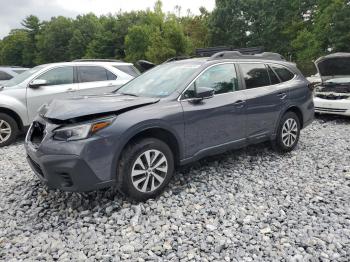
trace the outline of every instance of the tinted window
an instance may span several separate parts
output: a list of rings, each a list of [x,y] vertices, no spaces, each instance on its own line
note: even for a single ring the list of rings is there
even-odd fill
[[[107,79],[110,80],[116,80],[117,78],[117,76],[113,74],[113,73],[108,70],[106,70],[107,74]]]
[[[125,73],[134,77],[136,77],[140,75],[140,74],[136,68],[134,66],[130,65],[118,65],[114,66],[114,67]]]
[[[8,80],[12,78],[12,76],[7,73],[3,71],[0,71],[0,80]]]
[[[272,65],[273,70],[275,71],[281,80],[283,82],[288,81],[294,78],[294,74],[291,72],[286,68],[282,66],[278,65]]]
[[[207,87],[215,89],[215,94],[221,94],[229,92],[237,91],[239,89],[238,84],[237,76],[234,64],[223,64],[221,65],[217,65],[210,68],[203,72],[184,94],[184,98],[193,98],[195,95],[195,87]]]
[[[267,66],[270,79],[272,85],[280,83],[280,81],[275,73],[270,67],[271,66]]]
[[[73,67],[71,66],[67,66],[69,67],[61,67],[53,69],[41,75],[36,79],[40,79],[45,80],[47,81],[47,85],[54,85],[71,84],[74,82],[73,71]]]
[[[78,68],[79,72],[79,76],[80,82],[88,82],[103,81],[107,81],[108,79],[107,75],[107,71],[105,68],[96,66],[79,66]]]
[[[250,64],[246,63],[248,64],[240,64],[241,69],[243,74],[247,89],[255,88],[270,85],[270,81],[267,69],[265,65],[263,64],[252,63]]]

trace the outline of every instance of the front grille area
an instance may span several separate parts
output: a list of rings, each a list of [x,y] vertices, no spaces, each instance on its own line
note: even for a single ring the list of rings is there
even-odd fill
[[[350,96],[346,95],[342,95],[326,94],[316,94],[315,96],[323,99],[332,100],[339,100],[346,99],[350,98]]]
[[[346,109],[339,109],[331,108],[319,107],[315,107],[315,111],[324,112],[339,113],[344,113],[348,110]]]
[[[37,163],[33,160],[32,160],[30,156],[28,154],[27,158],[28,160],[31,164],[31,165],[34,169],[36,173],[43,177],[44,175],[42,170],[39,164]]]
[[[32,127],[30,131],[30,136],[29,138],[32,143],[37,146],[40,145],[40,144],[44,138],[45,134],[45,125],[39,122],[35,121],[34,123],[33,121]]]

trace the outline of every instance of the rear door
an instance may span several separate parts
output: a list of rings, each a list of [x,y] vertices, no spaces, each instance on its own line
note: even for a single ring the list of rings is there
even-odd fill
[[[27,104],[29,121],[31,122],[36,115],[38,110],[43,104],[48,103],[53,99],[62,98],[70,98],[75,96],[78,89],[78,85],[74,78],[74,66],[61,66],[49,70],[36,77],[35,79],[46,80],[47,84],[34,89],[29,87],[27,89]]]
[[[245,138],[245,96],[238,81],[236,69],[234,63],[225,63],[212,66],[204,70],[200,75],[189,87],[182,96],[181,101],[184,113],[185,124],[186,156],[191,157],[199,153],[204,150],[212,149],[223,146],[243,143]],[[195,87],[209,87],[214,89],[215,93],[214,97],[197,102],[190,99],[194,97]]]
[[[246,134],[249,139],[259,141],[267,138],[274,132],[276,124],[281,112],[286,105],[286,101],[288,96],[288,86],[284,85],[276,74],[272,69],[271,66],[266,64],[253,62],[249,63],[240,63],[239,66],[245,87],[246,103],[246,121],[247,125],[246,130]]]
[[[114,91],[119,86],[118,81],[118,76],[105,68],[101,66],[91,65],[84,65],[80,66],[77,66],[77,75],[79,83],[79,95],[93,95],[106,93]]]

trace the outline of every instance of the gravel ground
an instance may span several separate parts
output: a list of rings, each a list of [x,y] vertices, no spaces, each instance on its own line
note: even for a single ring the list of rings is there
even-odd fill
[[[259,260],[306,261],[350,261],[350,120],[325,117],[318,119],[302,133],[300,144],[294,152],[282,156],[273,152],[267,145],[261,145],[207,159],[178,171],[167,190],[160,198],[139,204],[128,202],[112,189],[84,194],[49,191],[34,176],[26,163],[22,139],[12,146],[0,150],[0,260],[57,260],[92,261],[96,260],[111,261],[127,260],[132,261],[194,261],[255,261]]]

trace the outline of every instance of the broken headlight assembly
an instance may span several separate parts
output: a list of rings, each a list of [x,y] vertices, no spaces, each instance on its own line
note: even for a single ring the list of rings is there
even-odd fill
[[[73,141],[85,139],[91,136],[101,130],[111,125],[115,119],[115,117],[111,118],[106,118],[97,120],[92,122],[81,124],[66,126],[58,128],[53,131],[53,139],[63,141]]]

